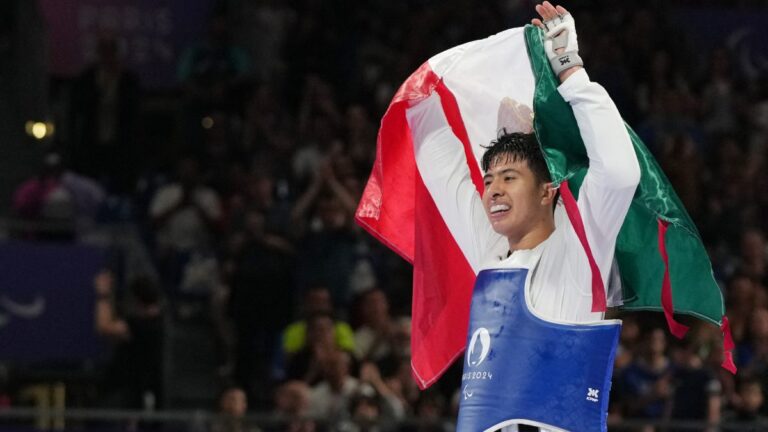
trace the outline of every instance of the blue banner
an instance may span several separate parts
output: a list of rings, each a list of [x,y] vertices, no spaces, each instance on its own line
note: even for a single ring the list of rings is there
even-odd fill
[[[93,277],[103,267],[105,254],[102,249],[80,245],[60,245],[18,242],[0,243],[0,361],[34,362],[65,361],[92,359],[102,352],[100,341],[95,332],[94,319],[94,294]]]

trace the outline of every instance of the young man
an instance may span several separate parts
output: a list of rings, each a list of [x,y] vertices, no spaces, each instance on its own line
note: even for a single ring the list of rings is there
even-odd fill
[[[556,322],[581,323],[602,320],[603,312],[592,312],[592,275],[585,250],[570,222],[553,186],[536,137],[532,134],[505,131],[489,147],[482,160],[485,187],[481,198],[472,183],[463,154],[456,154],[457,146],[437,145],[453,134],[441,109],[434,109],[440,102],[438,94],[432,94],[429,99],[408,110],[407,117],[412,130],[418,164],[425,162],[441,168],[423,179],[450,230],[478,277],[473,298],[472,321],[477,320],[475,309],[479,287],[484,271],[524,269],[525,301],[537,317]],[[584,224],[587,239],[605,287],[614,286],[609,283],[616,239],[640,179],[640,169],[629,137],[618,111],[603,87],[590,81],[581,64],[573,19],[565,9],[546,2],[535,7],[541,18],[531,21],[545,31],[545,49],[560,83],[558,91],[571,105],[591,164],[579,191],[578,209]],[[482,364],[492,346],[500,354],[494,338],[503,331],[504,325],[490,331],[471,321],[465,369]],[[463,403],[478,398],[472,381],[463,381]],[[578,397],[597,402],[606,399],[591,387]],[[608,306],[616,306],[620,300],[620,292],[609,290]],[[507,431],[517,430],[514,417],[500,425]],[[459,429],[468,428],[460,413]],[[419,124],[441,125],[428,130]],[[558,350],[553,346],[544,346],[539,350]],[[514,333],[524,331],[510,323]],[[485,298],[498,297],[500,290]],[[507,386],[506,391],[520,388]]]
[[[601,320],[604,314],[591,312],[591,273],[585,252],[569,222],[561,201],[555,205],[556,190],[550,182],[549,172],[533,133],[503,133],[488,148],[482,162],[485,189],[482,197],[475,191],[463,155],[454,151],[460,147],[436,146],[441,135],[453,134],[445,118],[435,121],[443,126],[426,131],[421,128],[411,128],[424,134],[414,137],[417,161],[423,159],[443,169],[431,171],[424,181],[473,269],[509,267],[524,261],[538,261],[530,289],[533,308],[547,318],[578,322]],[[561,84],[558,91],[572,107],[590,160],[589,168],[579,192],[578,205],[591,249],[604,283],[608,287],[616,238],[639,182],[640,170],[630,139],[620,115],[604,88],[590,80],[582,65],[575,65],[558,73]],[[559,64],[558,55],[568,53],[575,59],[578,49],[573,19],[564,8],[546,2],[535,7],[545,21],[534,19],[533,23],[543,28],[545,24],[569,31],[567,45],[550,54]],[[423,116],[443,116],[441,109],[430,109],[440,102],[436,93],[430,99],[407,112],[410,125],[426,121]],[[616,305],[618,300],[609,292],[608,306]],[[553,20],[565,20],[559,24],[552,24]]]

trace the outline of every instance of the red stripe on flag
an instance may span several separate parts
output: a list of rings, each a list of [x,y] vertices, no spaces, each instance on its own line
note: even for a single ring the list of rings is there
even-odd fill
[[[419,264],[414,267],[414,288],[412,308],[414,312],[413,334],[422,335],[416,340],[412,339],[412,370],[420,388],[424,389],[436,381],[463,351],[466,345],[472,292],[476,276],[443,220],[432,198],[417,171],[416,193],[417,199],[416,220],[415,262]]]
[[[465,349],[472,292],[476,276],[443,220],[417,169],[416,196],[416,224],[415,259],[420,265],[414,267],[414,287],[425,287],[419,290],[414,289],[413,309],[424,312],[418,323],[413,323],[420,326],[418,330],[424,336],[418,345],[412,344],[412,370],[420,388],[424,389],[436,381]],[[454,134],[462,143],[473,183],[482,194],[482,177],[472,151],[467,132],[454,95],[436,75],[432,74],[429,81],[436,80],[435,90],[440,97],[443,111]]]
[[[732,337],[730,326],[727,316],[723,315],[722,320],[721,328],[723,335],[724,339],[723,344],[723,349],[727,351],[733,350],[735,348],[735,344]]]
[[[443,109],[449,124],[454,134],[462,142],[471,178],[477,189],[478,193],[482,196],[484,191],[483,178],[475,158],[465,125],[455,97],[451,91],[446,87],[445,82],[441,80],[436,87],[436,91],[440,97]]]
[[[736,366],[733,360],[733,355],[731,351],[736,347],[732,337],[730,326],[727,316],[723,315],[722,320],[721,328],[723,335],[723,361],[720,366],[727,370],[733,374],[736,374],[737,370]]]
[[[659,249],[664,265],[664,275],[662,284],[661,301],[663,310],[670,332],[679,339],[683,339],[689,328],[675,320],[673,314],[674,310],[669,269],[669,261],[665,243],[665,239],[668,223],[658,218],[658,241]]]
[[[588,242],[584,225],[575,199],[569,188],[568,181],[566,180],[560,184],[560,189],[566,211],[570,221],[585,251],[591,271],[592,281],[592,312],[605,312],[606,308],[606,294],[604,285],[599,268],[595,260]]]
[[[733,358],[733,353],[730,351],[724,351],[723,353],[724,359],[722,363],[721,362],[721,367],[727,370],[735,375],[737,371],[737,367],[735,365]]]
[[[415,230],[414,221],[415,192],[413,186],[416,173],[416,165],[411,136],[404,113],[410,102],[426,98],[433,90],[439,80],[426,61],[403,83],[394,96],[385,114],[382,118],[377,140],[376,160],[356,212],[356,220],[359,225],[406,260],[413,263]]]
[[[412,371],[420,388],[424,389],[436,381],[462,352],[466,342],[471,296],[475,275],[445,224],[420,175],[416,165],[411,134],[405,114],[407,107],[425,98],[439,85],[440,79],[431,69],[428,63],[424,63],[399,89],[382,120],[377,142],[377,158],[356,213],[356,221],[373,235],[414,265],[412,325]],[[454,96],[444,87],[440,97],[449,101],[447,115],[455,133],[463,133],[466,153],[472,154]],[[472,157],[470,168],[482,186],[478,166]]]

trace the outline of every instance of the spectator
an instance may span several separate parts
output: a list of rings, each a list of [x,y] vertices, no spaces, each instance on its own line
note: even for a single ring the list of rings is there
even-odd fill
[[[402,419],[405,415],[405,407],[403,403],[385,382],[382,377],[378,367],[372,362],[362,363],[360,370],[361,393],[365,394],[369,393],[376,396],[377,412],[377,417],[390,422]],[[367,392],[366,387],[373,391]]]
[[[456,428],[445,420],[446,415],[445,402],[444,396],[433,390],[429,390],[421,393],[415,408],[415,419],[418,423],[414,425],[410,425],[400,430],[403,432],[449,432]]]
[[[342,149],[339,144],[331,150],[324,161],[320,162],[313,180],[302,196],[298,199],[291,213],[291,220],[298,224],[303,221],[310,209],[315,207],[315,214],[309,228],[316,231],[323,230],[336,230],[348,227],[349,222],[356,209],[357,201],[353,193],[343,181],[349,176],[348,170],[344,176],[340,176],[338,170],[348,169],[348,165],[337,161],[350,162],[340,157]],[[330,202],[336,205],[332,212],[327,208]],[[307,228],[301,225],[297,228]]]
[[[195,45],[187,48],[182,53],[178,69],[179,81],[184,85],[186,95],[193,107],[197,109],[197,114],[203,114],[213,109],[220,108],[231,108],[230,99],[237,99],[237,95],[233,93],[244,77],[249,68],[249,60],[245,52],[231,43],[228,24],[224,15],[216,14],[211,19],[206,39]],[[197,120],[201,119],[204,115],[198,115]]]
[[[330,313],[320,311],[308,317],[306,321],[306,343],[304,347],[287,357],[287,378],[302,380],[310,384],[316,384],[324,375],[324,364],[329,356],[334,356],[337,350],[351,353],[351,349],[346,350],[338,344],[335,335],[335,326],[333,317]]]
[[[740,343],[747,338],[750,324],[749,322],[753,314],[754,310],[764,304],[765,292],[759,288],[752,278],[742,273],[737,273],[728,281],[727,296],[727,306],[731,317],[729,322],[734,340],[738,343]]]
[[[688,337],[674,344],[672,357],[674,364],[671,376],[671,380],[674,391],[672,399],[671,420],[696,420],[716,425],[721,419],[721,407],[722,403],[721,390],[721,385],[713,373],[704,367],[704,363],[696,351],[697,346],[692,338]]]
[[[162,187],[155,194],[150,205],[150,215],[157,228],[157,243],[160,251],[187,252],[209,248],[211,244],[211,238],[217,227],[221,214],[221,206],[217,193],[201,183],[198,164],[194,159],[187,157],[178,162],[176,181]]]
[[[381,374],[385,383],[395,398],[397,398],[407,414],[412,416],[418,409],[418,402],[423,393],[419,389],[412,375],[410,358],[400,358],[397,363],[384,363],[381,368]]]
[[[298,233],[304,233],[299,237],[303,252],[299,255],[298,278],[298,285],[300,289],[307,287],[310,283],[322,283],[330,289],[334,304],[344,307],[348,304],[351,286],[350,280],[358,261],[358,246],[360,242],[358,234],[353,225],[353,216],[356,205],[356,201],[345,186],[339,181],[329,161],[327,161],[314,181],[297,201],[292,212],[291,218]],[[309,210],[314,207],[314,216],[307,221],[306,216]]]
[[[392,324],[393,330],[390,353],[375,362],[390,393],[396,399],[406,412],[412,412],[420,393],[416,383],[411,374],[411,355],[410,351],[411,327],[411,321],[409,317],[400,317],[393,320]]]
[[[768,250],[766,246],[765,238],[761,230],[753,228],[744,231],[741,237],[740,253],[737,265],[737,270],[749,276],[754,280],[765,286],[768,282]]]
[[[119,317],[114,310],[113,298],[114,292],[114,277],[111,272],[104,270],[93,279],[96,293],[95,318],[96,333],[116,343],[112,358],[106,372],[102,396],[102,403],[107,407],[129,409],[154,409],[159,407],[162,399],[163,311],[160,288],[147,277],[138,277],[129,284],[132,305],[126,308],[125,317]]]
[[[288,321],[292,296],[291,271],[293,264],[293,246],[282,237],[266,232],[263,212],[252,208],[246,214],[242,231],[233,233],[231,251],[227,266],[231,268],[229,283],[231,291],[228,309],[236,334],[235,358],[235,379],[250,392],[259,392],[258,395],[251,393],[256,405],[260,406],[271,398],[270,383],[273,377],[273,363],[279,348],[279,332]]]
[[[321,373],[322,380],[317,384],[313,386],[310,395],[310,405],[309,412],[311,416],[316,416],[333,421],[349,417],[349,408],[351,400],[359,388],[359,381],[350,374],[351,362],[351,355],[342,351],[334,351],[321,360]]]
[[[351,418],[347,421],[343,421],[335,427],[341,432],[380,432],[384,430],[389,430],[391,426],[386,419],[382,417],[382,410],[380,401],[374,389],[364,383],[350,401],[350,405],[349,410]]]
[[[99,209],[105,198],[105,193],[99,184],[88,178],[75,173],[65,168],[60,154],[56,152],[50,152],[45,155],[41,172],[36,176],[22,183],[14,193],[13,202],[14,211],[21,217],[27,220],[58,223],[59,230],[48,233],[44,238],[69,238],[76,229],[81,231],[91,226],[96,218]]]
[[[749,430],[759,430],[756,428],[766,426],[768,418],[763,415],[764,407],[764,393],[759,381],[756,377],[746,374],[739,377],[739,382],[737,388],[737,397],[734,402],[734,409],[725,418],[726,425],[732,422],[740,422],[732,428],[727,426],[722,430],[727,431],[746,430],[743,428],[752,425],[755,429]]]
[[[263,212],[265,219],[265,230],[269,233],[290,239],[291,230],[290,217],[290,205],[284,201],[278,201],[276,197],[276,186],[274,177],[265,169],[246,175],[241,190],[235,192],[229,201],[229,221],[228,226],[232,229],[236,229],[243,224],[243,219],[246,212],[250,210],[257,210]]]
[[[139,167],[141,150],[138,146],[139,110],[141,95],[138,77],[132,72],[124,67],[120,59],[117,39],[113,36],[104,35],[97,42],[97,61],[86,68],[76,81],[73,92],[71,110],[73,121],[72,127],[74,138],[71,154],[74,169],[83,174],[102,180],[112,192],[127,194],[134,190],[137,171]]]
[[[292,161],[293,175],[301,183],[311,180],[311,176],[321,168],[325,158],[332,160],[337,155],[343,146],[340,140],[340,129],[343,122],[343,116],[337,105],[332,87],[326,82],[314,75],[308,75],[305,80],[303,99],[299,108],[298,117],[300,138],[306,143],[296,152]]]
[[[275,407],[273,413],[285,421],[273,430],[276,432],[314,432],[316,429],[315,421],[307,418],[309,406],[310,390],[308,385],[302,381],[288,381],[278,387],[275,393]]]
[[[768,308],[761,307],[754,310],[750,317],[748,334],[741,342],[737,344],[735,355],[738,366],[748,371],[768,371]]]
[[[634,417],[656,419],[661,419],[666,415],[669,401],[673,394],[671,368],[672,364],[666,353],[667,345],[665,331],[659,328],[654,328],[645,335],[641,352],[637,359],[628,366],[621,376],[622,387],[625,391],[626,401],[626,415],[630,418]]]
[[[394,325],[389,313],[389,305],[387,297],[381,289],[373,289],[360,295],[358,302],[361,322],[355,333],[355,339],[356,353],[359,359],[376,361],[381,360],[394,352]]]
[[[393,349],[395,355],[402,359],[410,359],[411,355],[411,339],[412,321],[410,316],[401,316],[394,319],[394,334]]]
[[[155,227],[156,249],[161,272],[166,284],[176,289],[181,283],[185,272],[193,271],[193,268],[187,269],[188,265],[209,265],[205,257],[211,254],[213,237],[219,227],[222,211],[218,194],[201,183],[197,160],[187,157],[178,162],[176,181],[161,187],[155,194],[150,202],[149,214]]]
[[[304,309],[303,316],[308,317],[323,313],[333,314],[334,310],[329,290],[322,286],[315,286],[306,291],[301,307]],[[302,319],[291,324],[284,329],[282,337],[284,354],[290,356],[302,350],[307,344],[307,319]],[[354,352],[354,336],[351,327],[344,321],[336,320],[334,324],[334,338],[336,346],[342,350]]]
[[[212,423],[211,432],[259,432],[258,428],[248,425],[244,417],[248,411],[247,397],[245,392],[242,388],[236,387],[229,387],[222,392],[219,398],[219,405],[218,410],[219,418]]]

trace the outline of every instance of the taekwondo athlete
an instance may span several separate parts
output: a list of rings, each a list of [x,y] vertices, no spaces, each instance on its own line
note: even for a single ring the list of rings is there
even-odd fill
[[[503,130],[489,146],[482,160],[484,191],[481,197],[473,184],[463,154],[456,154],[456,146],[438,146],[447,139],[456,139],[440,108],[440,96],[436,93],[405,113],[414,135],[415,158],[437,167],[423,179],[472,268],[480,269],[473,293],[467,349],[465,356],[458,427],[460,431],[491,430],[517,431],[519,423],[547,430],[604,430],[612,363],[620,321],[604,321],[604,312],[592,312],[592,273],[582,244],[553,185],[535,134]],[[590,249],[608,292],[608,306],[618,306],[622,295],[610,281],[616,239],[640,179],[640,167],[621,116],[604,88],[590,80],[579,57],[574,19],[564,8],[545,2],[535,8],[542,18],[531,21],[545,32],[544,46],[552,68],[560,80],[559,93],[571,106],[589,157],[589,168],[580,189],[577,203]]]

